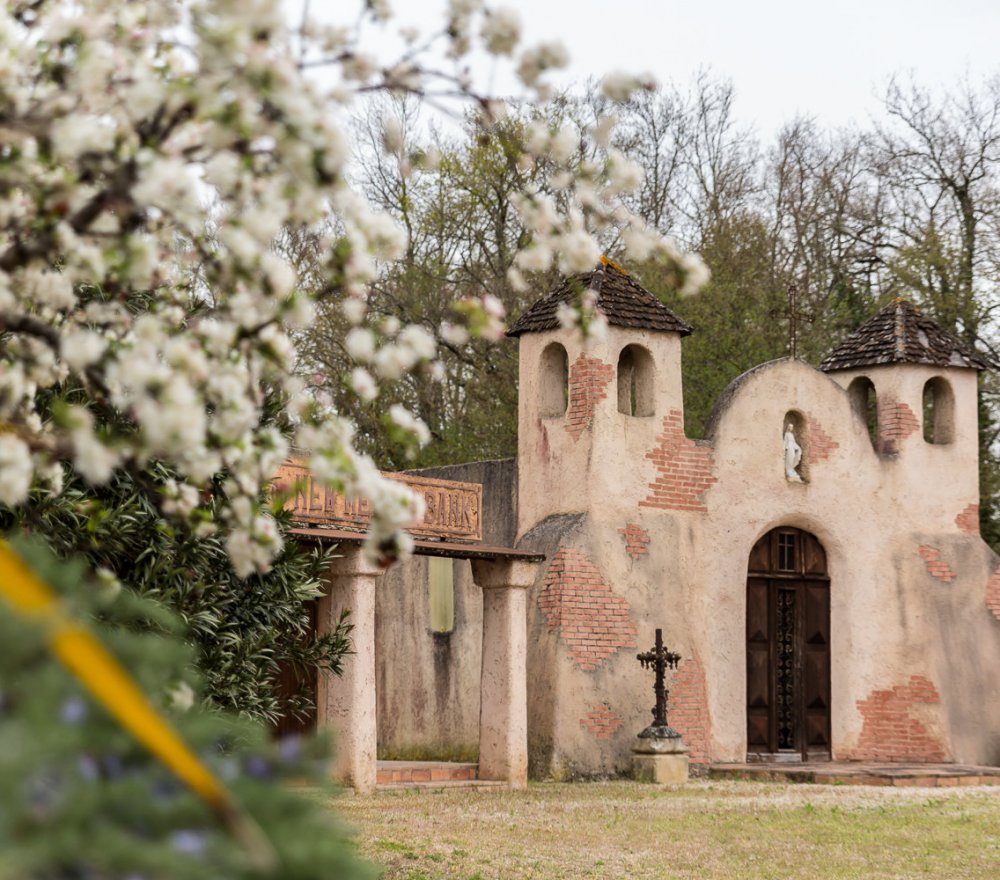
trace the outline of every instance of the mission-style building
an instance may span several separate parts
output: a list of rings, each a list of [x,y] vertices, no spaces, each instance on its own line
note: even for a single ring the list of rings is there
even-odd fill
[[[593,271],[571,279],[526,310],[508,330],[519,343],[518,458],[414,472],[413,477],[481,485],[481,533],[463,555],[461,538],[423,539],[422,554],[379,577],[373,589],[371,681],[379,756],[476,759],[498,723],[512,785],[522,772],[517,743],[526,738],[527,772],[541,779],[626,773],[635,736],[649,721],[652,681],[635,660],[658,628],[682,660],[669,679],[669,723],[682,733],[693,763],[818,760],[1000,764],[1000,558],[979,538],[977,375],[988,363],[905,301],[898,300],[867,320],[817,367],[789,358],[764,363],[736,379],[719,399],[703,441],[685,436],[681,376],[682,340],[692,329],[615,264],[603,259]],[[557,307],[581,287],[593,289],[610,327],[602,339],[559,326]],[[505,606],[507,630],[498,630],[485,565],[520,565],[524,635],[515,605]],[[524,697],[511,683],[520,661],[525,671]],[[338,709],[321,708],[321,721],[337,726]],[[497,552],[475,557],[478,545]]]

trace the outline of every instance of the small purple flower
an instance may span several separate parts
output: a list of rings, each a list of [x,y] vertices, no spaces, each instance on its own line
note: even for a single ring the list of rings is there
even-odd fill
[[[62,721],[69,724],[78,725],[87,717],[87,706],[83,699],[77,696],[73,696],[64,701],[60,710],[60,717]]]
[[[280,739],[278,743],[278,751],[282,760],[287,763],[292,763],[298,760],[301,754],[302,748],[302,737],[295,734],[291,734]]]
[[[252,755],[246,759],[245,765],[246,773],[253,778],[258,779],[268,779],[271,775],[271,769],[269,764],[263,757],[256,755]]]
[[[182,829],[172,833],[170,839],[171,844],[179,853],[190,856],[199,856],[204,852],[205,846],[205,835],[201,832],[188,829]]]

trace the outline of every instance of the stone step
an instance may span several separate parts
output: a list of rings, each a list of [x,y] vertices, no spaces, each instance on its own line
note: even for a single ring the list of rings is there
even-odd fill
[[[714,764],[708,768],[709,778],[839,785],[910,786],[943,787],[977,785],[1000,785],[1000,768],[968,765],[824,762],[804,764]]]
[[[478,781],[478,763],[469,763],[424,761],[377,761],[377,786],[398,785],[420,785],[450,783],[461,783],[468,784]]]

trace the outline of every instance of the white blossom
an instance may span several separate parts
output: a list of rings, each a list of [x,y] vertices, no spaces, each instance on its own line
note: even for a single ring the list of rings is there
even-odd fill
[[[105,339],[96,332],[86,329],[77,329],[66,333],[62,338],[60,349],[61,355],[70,368],[78,372],[97,361],[105,351],[106,345]]]
[[[66,275],[60,272],[47,270],[41,271],[31,269],[25,272],[21,280],[24,286],[25,294],[40,305],[50,307],[54,309],[64,309],[72,307],[76,302],[71,279]]]
[[[191,686],[185,681],[179,681],[167,690],[167,695],[170,706],[174,709],[180,712],[187,712],[193,707],[195,700],[195,693]]]
[[[400,404],[393,404],[389,410],[389,416],[393,423],[414,436],[420,446],[426,445],[430,439],[430,433],[425,423],[416,417]]]
[[[356,327],[350,330],[345,338],[344,343],[347,353],[353,360],[363,363],[371,362],[375,354],[375,338],[368,328]]]
[[[558,241],[560,270],[567,274],[572,274],[586,271],[593,268],[600,256],[600,250],[595,240],[584,229],[575,229],[569,231],[560,237]]]
[[[399,333],[398,340],[399,344],[410,348],[418,361],[429,360],[433,359],[436,353],[436,342],[433,335],[425,328],[419,325],[412,324],[407,326]]]
[[[580,147],[580,131],[573,122],[565,122],[551,138],[548,145],[548,154],[556,161],[562,163],[568,162],[573,155]]]
[[[353,297],[346,297],[341,304],[341,309],[348,321],[352,324],[358,324],[363,320],[367,312],[367,304],[359,298]]]
[[[482,37],[487,50],[493,55],[511,55],[519,40],[521,32],[521,21],[519,13],[511,7],[500,7],[486,12],[482,29]]]
[[[467,329],[461,325],[446,321],[443,321],[440,327],[441,338],[446,342],[452,345],[460,347],[466,344],[469,340],[469,334]]]
[[[644,176],[641,166],[617,150],[610,150],[608,159],[609,171],[609,186],[612,192],[617,193],[631,192],[637,189],[641,184]]]
[[[635,91],[642,89],[651,90],[656,87],[655,79],[647,74],[639,76],[618,70],[611,72],[604,76],[601,82],[601,90],[603,95],[613,101],[620,102],[627,101]]]
[[[63,117],[54,123],[51,134],[54,153],[60,158],[73,160],[85,153],[103,153],[112,149],[115,138],[115,127],[94,116],[80,114]]]
[[[388,116],[382,120],[382,137],[383,147],[386,152],[393,155],[400,155],[403,150],[404,144],[402,127],[398,119]]]
[[[681,296],[689,296],[699,291],[710,279],[710,272],[708,268],[697,254],[686,254],[681,261],[681,266],[685,274],[684,281],[679,291]]]
[[[393,344],[388,344],[381,347],[376,354],[373,363],[375,371],[380,377],[390,381],[396,381],[418,361],[411,349]]]
[[[0,374],[0,503],[29,504],[32,480],[58,494],[67,467],[92,484],[102,484],[120,467],[142,468],[158,458],[178,476],[156,498],[165,514],[198,519],[198,535],[221,534],[239,575],[265,571],[282,547],[275,521],[261,512],[261,494],[290,447],[273,424],[289,426],[295,446],[309,450],[315,479],[372,502],[373,520],[366,552],[382,563],[408,551],[412,541],[403,531],[421,513],[421,500],[356,451],[353,424],[296,375],[295,331],[314,320],[316,297],[274,246],[285,228],[315,232],[318,272],[347,325],[336,340],[355,362],[345,379],[360,402],[376,399],[379,382],[400,380],[411,370],[440,377],[436,338],[425,328],[390,319],[368,323],[368,289],[388,264],[406,254],[407,234],[391,215],[375,210],[348,174],[353,149],[344,110],[361,91],[443,93],[471,98],[485,126],[503,117],[505,103],[475,89],[471,62],[439,74],[410,33],[404,57],[387,57],[386,41],[361,42],[354,24],[306,22],[301,34],[293,34],[279,0],[207,0],[194,6],[145,0],[52,0],[32,7],[30,20],[0,11],[0,61],[4,98],[4,192],[0,196],[0,227],[13,248],[0,275],[0,309],[7,334]],[[524,272],[589,270],[599,254],[594,234],[619,230],[628,250],[670,262],[685,293],[707,281],[705,265],[643,228],[618,197],[638,183],[635,165],[612,151],[604,163],[583,155],[576,125],[529,125],[526,152],[513,158],[529,177],[541,163],[558,165],[553,192],[523,191],[510,198],[531,241],[514,259],[507,281],[515,292],[527,289]],[[546,95],[545,74],[569,63],[564,46],[547,41],[520,51],[521,19],[510,6],[485,9],[481,0],[449,0],[445,14],[446,52],[458,60],[476,45],[514,69],[534,101]],[[498,298],[463,295],[439,336],[450,345],[503,337],[505,315]],[[438,150],[409,150],[397,120],[385,126],[385,143],[404,175],[437,166]],[[603,318],[591,303],[560,307],[559,321],[599,334]],[[100,395],[53,412],[39,393],[72,377],[75,393]],[[426,425],[400,406],[389,411],[393,427],[421,444],[430,436]],[[617,73],[604,81],[605,94],[617,100],[649,79]],[[605,151],[613,140],[614,118],[606,115],[588,133]],[[388,0],[369,0],[366,26],[379,27],[391,15]],[[299,63],[328,59],[329,73],[319,85]],[[202,495],[224,479],[225,491],[202,506]]]
[[[524,84],[528,86],[537,86],[540,78],[543,73],[551,69],[558,69],[567,66],[569,62],[569,55],[563,44],[559,42],[554,41],[542,43],[523,52],[517,70],[518,75]]]
[[[18,505],[26,500],[31,485],[34,467],[30,450],[22,440],[10,433],[2,433],[0,437],[0,503],[10,507]]]
[[[268,569],[271,561],[281,549],[283,542],[274,519],[266,515],[261,515],[254,518],[248,527],[237,527],[231,531],[226,541],[226,546],[236,574],[242,578],[255,573],[262,573]]]
[[[553,257],[552,249],[546,241],[537,241],[530,248],[520,251],[516,257],[518,268],[528,272],[542,272],[547,270],[551,265]]]
[[[557,307],[556,312],[556,317],[560,326],[564,329],[572,329],[577,325],[579,318],[577,311],[566,302],[560,302]]]
[[[376,382],[370,373],[362,367],[355,367],[352,371],[350,377],[350,385],[355,394],[363,401],[368,402],[374,400],[378,392]]]

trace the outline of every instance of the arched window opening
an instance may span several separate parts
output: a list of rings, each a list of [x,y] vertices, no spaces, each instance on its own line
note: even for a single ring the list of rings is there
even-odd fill
[[[782,423],[782,435],[784,456],[783,460],[785,478],[790,482],[800,482],[805,483],[809,481],[809,439],[806,420],[802,413],[792,409],[784,415]]]
[[[923,391],[923,434],[925,442],[936,445],[947,444],[953,442],[954,424],[954,397],[949,383],[941,377],[934,377],[925,383]]]
[[[553,342],[542,351],[540,370],[540,410],[542,416],[551,417],[564,415],[567,409],[568,397],[568,356],[566,350],[561,344]]]
[[[878,419],[876,390],[870,379],[862,376],[853,380],[848,389],[851,405],[855,414],[866,426],[873,448],[878,450]]]
[[[618,364],[618,411],[629,416],[645,417],[654,416],[654,371],[652,355],[644,348],[633,344],[625,347],[620,354]]]

